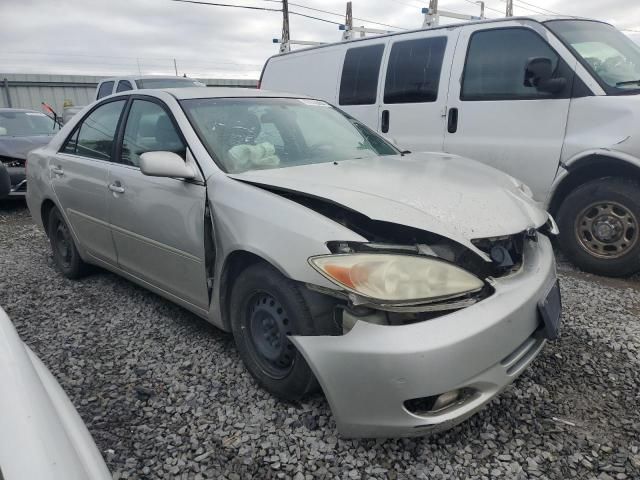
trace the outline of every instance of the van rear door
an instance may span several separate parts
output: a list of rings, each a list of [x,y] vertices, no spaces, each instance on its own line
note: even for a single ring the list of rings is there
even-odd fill
[[[393,139],[401,148],[413,151],[441,151],[443,147],[447,96],[449,85],[450,67],[453,60],[456,43],[460,30],[449,31],[442,29],[432,31],[420,32],[391,38],[389,52],[387,56],[381,100],[379,128],[381,133]]]
[[[540,23],[513,22],[491,28],[485,24],[464,26],[457,46],[451,75],[444,145],[444,151],[476,159],[504,171],[529,185],[538,201],[546,200],[558,167],[563,145],[576,61],[562,45]],[[551,60],[554,78],[566,78],[566,86],[555,93],[541,91],[525,80],[526,65],[532,58],[542,58]]]

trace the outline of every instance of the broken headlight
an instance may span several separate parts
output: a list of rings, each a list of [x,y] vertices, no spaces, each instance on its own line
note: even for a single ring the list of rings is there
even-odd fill
[[[426,300],[430,301],[450,298],[481,290],[484,285],[480,279],[459,267],[437,259],[420,256],[390,254],[356,253],[352,254],[318,256],[309,258],[310,264],[325,277],[349,291],[373,299],[390,302],[400,302]]]

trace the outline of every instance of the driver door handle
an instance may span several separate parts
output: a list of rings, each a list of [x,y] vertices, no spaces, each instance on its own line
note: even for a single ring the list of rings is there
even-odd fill
[[[113,183],[108,186],[109,190],[113,192],[122,194],[125,193],[125,188],[123,187],[118,183]]]
[[[58,166],[55,166],[51,168],[52,173],[58,176],[63,176],[64,174],[64,172],[62,168]]]

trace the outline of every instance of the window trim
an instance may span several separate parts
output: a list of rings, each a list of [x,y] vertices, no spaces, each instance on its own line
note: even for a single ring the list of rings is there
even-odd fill
[[[342,64],[342,67],[340,71],[340,78],[338,84],[338,94],[337,98],[339,106],[351,107],[352,106],[377,105],[380,87],[380,78],[384,59],[388,44],[386,41],[381,43],[373,43],[370,45],[355,46],[346,49]],[[376,83],[373,101],[365,103],[343,103],[341,99],[342,85],[342,81],[344,76],[345,64],[347,60],[347,56],[351,51],[363,49],[370,49],[382,46],[381,50],[379,63],[377,71]]]
[[[458,97],[459,101],[464,102],[503,101],[553,100],[559,100],[572,98],[573,83],[576,73],[567,63],[564,59],[550,43],[536,30],[526,26],[506,26],[508,27],[488,28],[478,29],[473,31],[469,37],[466,50],[463,69],[460,82],[460,89]],[[509,97],[503,96],[497,96],[489,98],[464,98],[464,86],[467,70],[469,54],[473,38],[476,34],[488,32],[502,31],[505,30],[522,30],[532,33],[541,39],[558,58],[558,64],[555,71],[563,67],[572,74],[572,77],[567,79],[567,84],[563,92],[546,97],[536,96],[532,95],[526,96]]]
[[[395,105],[414,104],[433,103],[437,102],[440,95],[441,79],[445,63],[445,57],[449,43],[449,35],[444,34],[442,35],[431,35],[402,40],[397,40],[389,43],[390,46],[386,61],[386,70],[384,73],[384,84],[382,90],[382,97],[381,104],[386,105]],[[412,42],[427,41],[437,40],[438,39],[444,39],[444,45],[436,92],[436,96],[434,100],[428,100],[404,102],[387,102],[386,97],[386,93],[388,81],[388,72],[389,74],[391,64],[393,49],[396,45]]]
[[[114,163],[115,144],[123,117],[123,114],[127,108],[129,97],[125,95],[102,100],[95,105],[78,121],[57,152],[58,154],[69,155],[85,159]],[[109,160],[98,159],[96,158],[84,156],[77,153],[77,145],[74,153],[64,152],[70,140],[81,128],[87,118],[95,111],[102,106],[117,101],[124,101],[124,104],[117,122],[114,137],[114,145],[112,145],[112,149]]]

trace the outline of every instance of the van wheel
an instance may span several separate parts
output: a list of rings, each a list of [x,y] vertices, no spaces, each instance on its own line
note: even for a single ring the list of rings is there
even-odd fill
[[[81,278],[89,273],[89,266],[81,259],[70,231],[59,210],[54,207],[49,214],[48,223],[48,234],[52,249],[54,261],[58,269],[66,278],[73,279]]]
[[[559,241],[562,249],[569,259],[583,270],[597,274],[614,277],[628,276],[640,270],[640,184],[636,181],[618,178],[606,178],[591,181],[579,187],[569,194],[563,202],[558,213],[558,224],[560,231]]]
[[[296,284],[267,264],[259,263],[246,268],[235,280],[231,295],[230,310],[232,332],[240,355],[250,373],[262,387],[274,395],[288,401],[297,400],[319,388],[314,375],[304,358],[287,337],[295,334],[312,335],[314,331],[312,319],[307,306]]]

